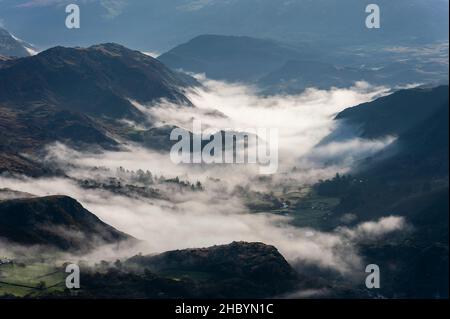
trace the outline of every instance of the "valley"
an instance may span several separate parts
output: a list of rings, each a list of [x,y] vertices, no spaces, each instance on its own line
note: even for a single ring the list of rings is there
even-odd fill
[[[403,11],[397,2],[381,1],[396,14],[387,15],[378,34],[356,25],[360,4],[350,0],[340,6],[319,1],[289,1],[280,5],[258,0],[261,10],[254,10],[254,2],[176,1],[177,6],[153,2],[164,14],[141,22],[147,5],[140,2],[108,10],[108,19],[100,15],[106,3],[85,2],[100,17],[91,31],[82,28],[77,35],[66,29],[47,45],[41,36],[0,13],[0,299],[322,299],[448,299],[448,165],[449,159],[448,36],[441,13],[416,0]],[[383,284],[375,290],[366,286],[366,265],[379,265]],[[265,148],[261,156],[277,168],[264,174],[257,162],[249,160],[265,142],[270,142],[270,155]],[[331,10],[349,19],[331,28],[312,17]],[[66,265],[79,265],[81,286],[75,289],[66,286]],[[406,28],[412,21],[391,19],[403,12],[410,13],[423,28]],[[31,18],[38,11],[45,16],[53,1],[26,8]],[[15,0],[0,1],[1,11],[16,16]],[[34,34],[40,49],[12,35]],[[219,149],[233,155],[232,161],[211,160]],[[174,34],[165,19],[170,11],[170,21],[185,21]],[[302,22],[292,13],[301,8]],[[275,24],[271,27],[263,17],[271,17]],[[159,31],[143,35],[153,28],[157,22]],[[43,31],[54,22],[43,21]],[[128,19],[130,12],[137,18],[130,24]],[[210,135],[196,130],[196,123]],[[248,22],[246,9],[254,13]],[[205,28],[204,21],[217,21]]]

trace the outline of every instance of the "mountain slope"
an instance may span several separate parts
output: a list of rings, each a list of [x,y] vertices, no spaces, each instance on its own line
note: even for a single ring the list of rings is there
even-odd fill
[[[110,137],[105,129],[86,115],[65,110],[61,110],[43,105],[26,111],[2,107],[0,104],[0,148],[4,151],[13,151],[28,152],[37,151],[49,143],[59,141],[73,146],[94,145],[94,144],[108,148],[114,147],[117,143]]]
[[[83,291],[81,293],[85,296],[100,298],[208,298],[267,298],[286,293],[295,288],[299,282],[297,274],[275,247],[259,243],[235,242],[231,244],[198,249],[190,249],[166,252],[160,255],[146,256],[138,255],[112,267],[107,271],[85,271]]]
[[[448,297],[448,282],[449,190],[448,184],[449,161],[449,115],[448,86],[429,89],[414,89],[401,91],[375,101],[349,109],[338,115],[337,119],[344,119],[359,128],[361,136],[375,138],[391,134],[398,136],[397,140],[384,150],[360,162],[353,172],[350,178],[337,177],[331,180],[320,183],[317,187],[319,193],[340,197],[340,203],[334,210],[331,218],[337,226],[345,215],[352,214],[355,223],[372,220],[385,216],[394,215],[404,217],[409,226],[399,238],[384,242],[362,245],[361,250],[368,260],[376,260],[381,269],[390,269],[385,278],[385,284],[379,293],[386,297],[405,298],[425,298]]]
[[[448,87],[443,86],[430,89],[413,89],[400,91],[388,96],[346,110],[339,114],[336,119],[345,120],[344,125],[349,124],[359,128],[359,136],[367,138],[381,138],[387,135],[397,135],[397,140],[384,149],[370,157],[359,162],[352,172],[357,176],[339,185],[335,180],[335,191],[346,194],[337,209],[339,213],[355,212],[362,219],[369,220],[388,214],[392,214],[391,206],[429,192],[440,191],[444,188],[448,189],[449,131],[449,122],[448,118],[449,110]]]
[[[43,105],[36,106],[30,109],[24,109],[5,107],[0,102],[0,174],[5,172],[22,174],[32,176],[40,176],[55,173],[51,168],[47,168],[36,160],[43,152],[46,145],[58,141],[76,148],[85,148],[91,146],[102,147],[108,149],[118,148],[118,144],[108,131],[99,123],[85,115],[67,110],[61,110],[55,107]]]
[[[14,57],[25,57],[33,55],[37,53],[36,49],[32,45],[25,42],[15,37],[10,33],[6,30],[0,27],[0,55]]]
[[[293,46],[270,40],[240,36],[202,35],[174,48],[168,52],[161,55],[158,59],[172,68],[205,75],[211,79],[249,83],[256,86],[262,94],[298,94],[309,88],[329,89],[333,87],[352,87],[356,81],[365,81],[375,85],[398,86],[406,86],[413,83],[448,83],[447,64],[443,62],[448,54],[444,52],[445,45],[435,47],[427,52],[434,52],[433,56],[427,56],[417,50],[405,49],[401,55],[388,55],[390,48],[380,49],[379,57],[372,59],[354,58],[355,52],[337,52],[324,49],[315,49],[307,44]],[[359,54],[366,57],[364,50],[371,50],[364,48]]]
[[[36,157],[46,144],[58,141],[79,148],[93,146],[111,149],[117,147],[116,139],[129,139],[129,131],[134,131],[120,120],[127,119],[150,125],[148,118],[129,101],[134,100],[144,104],[157,102],[162,99],[186,105],[192,105],[182,92],[185,88],[198,84],[192,77],[171,71],[160,62],[137,51],[130,50],[117,44],[103,44],[85,48],[70,48],[56,47],[43,52],[35,56],[18,59],[5,59],[0,65],[0,151],[0,173],[7,172],[36,176],[50,173],[28,155]]]
[[[16,243],[26,245],[44,245],[64,250],[77,251],[86,251],[102,244],[110,244],[132,239],[130,236],[123,233],[104,223],[94,215],[85,209],[75,200],[66,196],[52,196],[48,197],[19,199],[0,201],[0,238]]]
[[[142,120],[143,115],[130,103],[129,99],[133,99],[143,103],[150,103],[162,98],[175,102],[190,104],[189,100],[183,95],[181,89],[188,86],[182,77],[171,71],[158,61],[137,51],[133,51],[115,44],[104,44],[90,47],[86,49],[55,47],[32,57],[12,61],[7,66],[0,69],[0,103],[7,105],[18,105],[29,108],[38,103],[43,103],[63,109],[78,112],[97,117],[105,117],[115,119],[127,118],[135,120]]]
[[[205,73],[208,78],[232,81],[252,81],[281,66],[288,60],[304,57],[301,53],[290,47],[282,45],[274,41],[258,39],[247,37],[211,35],[203,35],[195,38],[184,44],[178,46],[158,57],[158,59],[173,69],[182,69],[185,71],[197,73]]]
[[[361,136],[367,138],[379,138],[388,135],[400,135],[425,121],[444,105],[448,105],[448,86],[442,86],[434,88],[418,88],[398,91],[385,97],[344,110],[336,116],[336,120],[343,120],[347,124],[355,126],[360,132]]]

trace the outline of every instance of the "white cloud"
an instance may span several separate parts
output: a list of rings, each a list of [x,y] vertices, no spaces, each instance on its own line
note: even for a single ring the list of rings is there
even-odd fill
[[[0,188],[9,188],[42,196],[58,194],[71,196],[81,202],[87,209],[118,229],[145,241],[143,245],[121,252],[127,256],[140,251],[144,253],[156,253],[168,250],[226,244],[235,241],[257,241],[273,245],[292,263],[312,265],[349,275],[361,267],[362,257],[358,254],[357,241],[379,238],[388,233],[402,230],[403,225],[398,218],[392,217],[350,228],[342,228],[329,232],[323,232],[310,228],[300,228],[290,225],[290,217],[266,213],[255,214],[248,209],[242,199],[233,192],[236,186],[248,187],[252,190],[271,191],[280,185],[311,183],[351,166],[356,156],[348,156],[357,150],[362,157],[385,146],[386,141],[367,141],[356,139],[340,144],[332,144],[326,148],[315,146],[336,127],[333,119],[336,113],[347,107],[368,101],[386,92],[386,88],[375,88],[361,82],[348,89],[332,89],[327,91],[311,89],[300,95],[290,96],[259,97],[250,87],[204,80],[204,88],[186,93],[198,108],[185,108],[164,102],[151,106],[137,105],[151,118],[165,124],[187,125],[193,117],[201,118],[204,123],[218,128],[247,127],[277,127],[280,131],[280,160],[284,170],[268,181],[259,181],[257,170],[247,166],[219,165],[211,166],[176,165],[171,162],[167,153],[153,151],[129,144],[120,152],[109,151],[92,153],[72,150],[60,144],[50,146],[48,158],[64,167],[69,178],[23,179],[0,177]],[[189,192],[175,191],[163,185],[157,185],[164,196],[158,199],[138,196],[132,197],[97,189],[83,189],[73,180],[89,178],[101,179],[114,176],[118,167],[133,170],[149,170],[154,174],[170,177],[178,176],[192,182],[199,180],[206,186],[204,192]],[[112,169],[96,176],[90,168],[100,166]],[[343,159],[332,165],[325,164],[333,159]],[[295,164],[299,171],[294,174],[289,171]],[[112,251],[108,250],[107,255],[117,257]]]
[[[11,179],[1,178],[0,188],[11,188],[33,193],[40,196],[63,194],[76,198],[89,210],[111,225],[136,237],[146,241],[138,246],[120,253],[114,252],[108,246],[107,253],[113,259],[122,256],[128,257],[138,252],[149,253],[157,253],[169,250],[198,247],[204,247],[219,244],[227,244],[233,241],[255,241],[273,245],[293,264],[312,265],[350,275],[362,269],[362,258],[358,252],[357,243],[363,241],[381,239],[385,235],[403,230],[406,224],[403,218],[392,216],[372,222],[363,223],[353,228],[339,228],[331,232],[323,232],[308,228],[300,228],[289,225],[290,218],[269,214],[251,214],[237,198],[231,198],[225,194],[220,194],[213,191],[187,196],[174,195],[171,201],[129,198],[98,190],[83,190],[73,182],[66,179]],[[99,251],[92,254],[105,259],[105,254]]]
[[[356,228],[351,229],[344,227],[338,230],[351,239],[360,241],[369,240],[376,240],[381,238],[387,234],[401,230],[405,229],[407,225],[405,220],[403,217],[395,216],[387,216],[389,217],[384,217],[375,222],[374,221],[366,222],[359,224]]]

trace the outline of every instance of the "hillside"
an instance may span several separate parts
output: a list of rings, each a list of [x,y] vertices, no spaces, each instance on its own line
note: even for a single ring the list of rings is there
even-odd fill
[[[181,91],[181,88],[188,86],[183,77],[179,76],[158,61],[137,51],[133,51],[116,44],[103,44],[85,48],[72,48],[56,47],[29,58],[15,60],[6,67],[0,69],[0,103],[12,107],[19,105],[26,108],[30,108],[41,103],[59,108],[98,117],[117,119],[127,118],[135,120],[142,120],[143,115],[130,103],[129,98],[144,103],[151,103],[163,98],[170,101],[191,104]]]
[[[384,150],[360,162],[353,170],[350,176],[337,176],[333,179],[319,183],[316,188],[321,195],[340,197],[340,204],[333,210],[331,218],[336,226],[340,224],[345,216],[354,216],[352,224],[376,219],[385,216],[393,215],[405,217],[410,229],[397,239],[368,245],[363,244],[361,248],[367,259],[376,260],[379,267],[392,269],[385,281],[390,283],[382,289],[381,293],[387,297],[410,298],[420,298],[434,296],[448,296],[448,285],[443,284],[448,276],[448,249],[449,189],[448,185],[449,157],[449,118],[448,87],[443,86],[431,89],[413,89],[400,91],[391,95],[347,110],[339,114],[337,118],[358,127],[362,137],[378,138],[388,134],[397,135],[397,140]]]
[[[256,243],[235,242],[231,244],[198,249],[190,249],[166,252],[160,255],[146,256],[140,255],[102,269],[90,269],[85,276],[82,296],[101,298],[119,298],[123,297],[144,298],[267,298],[288,292],[296,287],[300,283],[299,277],[278,251],[272,246]]]
[[[5,171],[35,176],[47,173],[32,157],[36,157],[46,144],[58,141],[76,148],[85,149],[90,146],[110,149],[117,148],[117,139],[127,139],[135,132],[120,120],[126,119],[141,123],[148,127],[152,125],[146,116],[129,101],[133,100],[146,104],[154,103],[162,99],[190,106],[192,105],[182,91],[188,87],[198,84],[193,78],[170,70],[159,61],[137,51],[131,50],[116,44],[104,44],[85,48],[72,48],[56,47],[43,52],[35,56],[13,60],[5,58],[0,71],[0,151],[0,174]]]
[[[133,239],[128,235],[124,234],[103,222],[83,207],[75,200],[66,196],[50,196],[45,197],[5,200],[0,202],[0,238],[15,243],[25,245],[41,245],[72,252],[86,252],[99,245],[108,244],[115,244]]]
[[[377,99],[374,101],[351,107],[339,113],[336,117],[337,120],[343,120],[347,124],[355,126],[359,130],[360,136],[367,138],[379,138],[388,135],[400,135],[411,129],[415,126],[426,121],[440,108],[444,105],[448,105],[448,86],[441,86],[434,88],[418,88],[398,91],[390,95]]]

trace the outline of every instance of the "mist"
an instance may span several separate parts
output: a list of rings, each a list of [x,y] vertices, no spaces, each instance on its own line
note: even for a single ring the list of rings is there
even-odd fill
[[[198,76],[204,87],[185,92],[196,108],[185,107],[163,101],[150,105],[133,104],[148,116],[148,123],[159,125],[173,125],[189,129],[194,117],[209,127],[220,129],[239,129],[265,127],[279,129],[279,172],[262,181],[256,167],[251,165],[176,165],[170,161],[169,154],[130,143],[123,143],[123,151],[81,152],[60,143],[48,145],[45,161],[63,169],[67,176],[58,178],[0,177],[0,187],[28,193],[38,196],[65,195],[75,198],[87,209],[108,224],[141,240],[140,244],[124,251],[115,251],[109,248],[100,249],[85,257],[89,259],[106,259],[125,258],[137,253],[153,254],[175,249],[202,247],[239,241],[260,242],[276,246],[289,262],[298,265],[312,265],[346,275],[361,271],[363,260],[358,251],[357,242],[380,239],[389,234],[405,230],[406,221],[399,217],[390,216],[351,228],[343,227],[327,232],[292,226],[291,217],[265,212],[252,212],[235,190],[238,185],[254,191],[277,192],[281,186],[295,186],[310,185],[321,179],[350,171],[356,161],[379,151],[391,143],[396,137],[389,137],[379,140],[365,140],[356,136],[344,141],[337,140],[321,145],[321,141],[334,131],[338,124],[333,120],[336,114],[346,108],[366,102],[389,93],[389,89],[360,82],[350,88],[325,90],[309,89],[302,94],[294,96],[260,96],[255,88],[210,80]],[[81,187],[79,182],[85,179],[105,181],[109,178],[119,178],[124,184],[133,182],[128,175],[117,173],[120,168],[126,171],[149,170],[154,177],[172,178],[177,177],[193,184],[200,180],[203,186],[202,191],[192,191],[160,181],[153,184],[160,196],[155,198],[136,195],[129,196],[102,189],[88,189]]]

